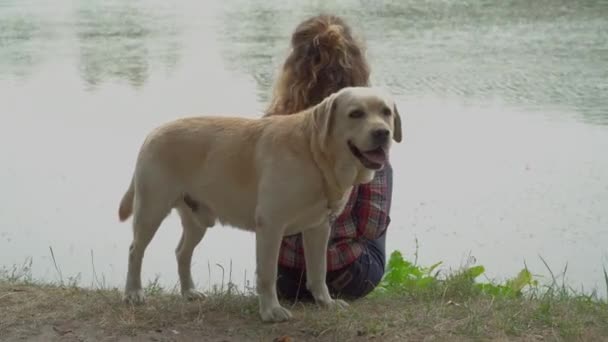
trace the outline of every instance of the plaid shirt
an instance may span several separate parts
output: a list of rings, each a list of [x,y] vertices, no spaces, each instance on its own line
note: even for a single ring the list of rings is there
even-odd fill
[[[338,270],[352,263],[365,251],[365,239],[373,240],[379,238],[386,230],[390,222],[390,212],[392,189],[392,167],[387,163],[384,168],[376,173],[374,179],[369,183],[353,187],[350,197],[343,211],[332,224],[327,254],[327,267],[328,271]],[[301,233],[283,238],[278,262],[281,266],[301,269],[305,269],[305,263]]]

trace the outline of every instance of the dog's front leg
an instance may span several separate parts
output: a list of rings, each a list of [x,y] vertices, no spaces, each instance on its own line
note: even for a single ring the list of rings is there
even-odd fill
[[[289,320],[292,316],[290,311],[281,306],[278,300],[276,287],[277,271],[277,262],[279,254],[280,246],[283,234],[272,227],[258,226],[256,232],[256,249],[257,289],[259,300],[259,309],[262,320],[266,322],[277,322]]]
[[[349,305],[342,300],[335,300],[331,298],[326,282],[327,264],[327,249],[330,232],[330,226],[328,221],[319,226],[302,232],[305,259],[307,271],[307,280],[306,285],[318,304],[325,307],[333,307],[331,306],[345,307]]]

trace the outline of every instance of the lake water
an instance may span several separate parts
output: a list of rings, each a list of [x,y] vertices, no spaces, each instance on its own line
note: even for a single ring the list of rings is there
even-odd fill
[[[287,52],[290,34],[300,20],[324,10],[344,16],[367,42],[374,84],[389,88],[396,97],[404,122],[405,141],[394,148],[392,158],[395,171],[394,200],[387,244],[388,252],[399,249],[413,260],[417,238],[420,264],[443,261],[446,268],[456,268],[474,256],[492,278],[503,279],[514,275],[526,264],[535,274],[548,275],[539,257],[543,257],[557,274],[567,264],[567,282],[576,289],[605,291],[601,265],[608,265],[608,2],[600,1],[539,0],[535,1],[443,1],[439,0],[365,1],[226,1],[86,1],[0,0],[0,266],[10,267],[31,258],[33,276],[53,281],[60,278],[51,258],[50,246],[64,278],[80,276],[81,285],[93,284],[93,273],[107,285],[123,287],[131,232],[130,223],[118,223],[117,205],[129,182],[137,152],[144,137],[154,126],[177,117],[196,114],[259,116],[267,102],[272,81]],[[193,256],[195,279],[203,288],[223,281],[219,264],[226,268],[225,281],[232,261],[232,280],[240,286],[252,278],[255,263],[253,235],[233,228],[211,229]],[[174,250],[182,230],[174,213],[164,223],[145,254],[143,278],[150,280],[159,275],[162,284],[173,287],[177,280]]]

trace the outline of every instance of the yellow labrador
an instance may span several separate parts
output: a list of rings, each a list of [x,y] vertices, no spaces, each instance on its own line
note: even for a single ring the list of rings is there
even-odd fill
[[[331,299],[326,283],[326,251],[330,230],[329,217],[341,213],[353,185],[371,181],[375,171],[381,169],[387,160],[392,139],[401,142],[401,121],[393,100],[379,89],[364,87],[350,87],[330,95],[319,104],[297,114],[256,119],[216,117],[195,117],[179,119],[160,126],[148,135],[139,153],[131,183],[120,204],[119,217],[122,222],[133,213],[133,240],[129,250],[128,269],[124,298],[126,302],[139,303],[145,301],[141,284],[141,270],[144,251],[162,222],[173,208],[180,214],[183,231],[176,253],[182,295],[189,299],[203,296],[194,289],[190,267],[193,250],[203,237],[207,228],[217,223],[256,232],[257,290],[259,301],[259,312],[263,321],[283,321],[291,318],[291,313],[279,304],[276,289],[277,266],[280,243],[284,236],[302,232],[308,276],[306,285],[320,306],[348,306],[344,301]]]

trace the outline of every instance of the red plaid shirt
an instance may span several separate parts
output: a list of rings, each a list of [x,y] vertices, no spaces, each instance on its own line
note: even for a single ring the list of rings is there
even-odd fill
[[[340,269],[354,262],[364,252],[366,239],[373,240],[379,238],[386,230],[390,222],[390,211],[392,188],[392,167],[387,164],[383,170],[376,172],[374,179],[369,183],[353,187],[350,197],[343,211],[332,224],[327,254],[327,265],[328,271]],[[280,249],[279,264],[286,267],[305,269],[305,261],[301,234],[296,234],[284,238]]]

